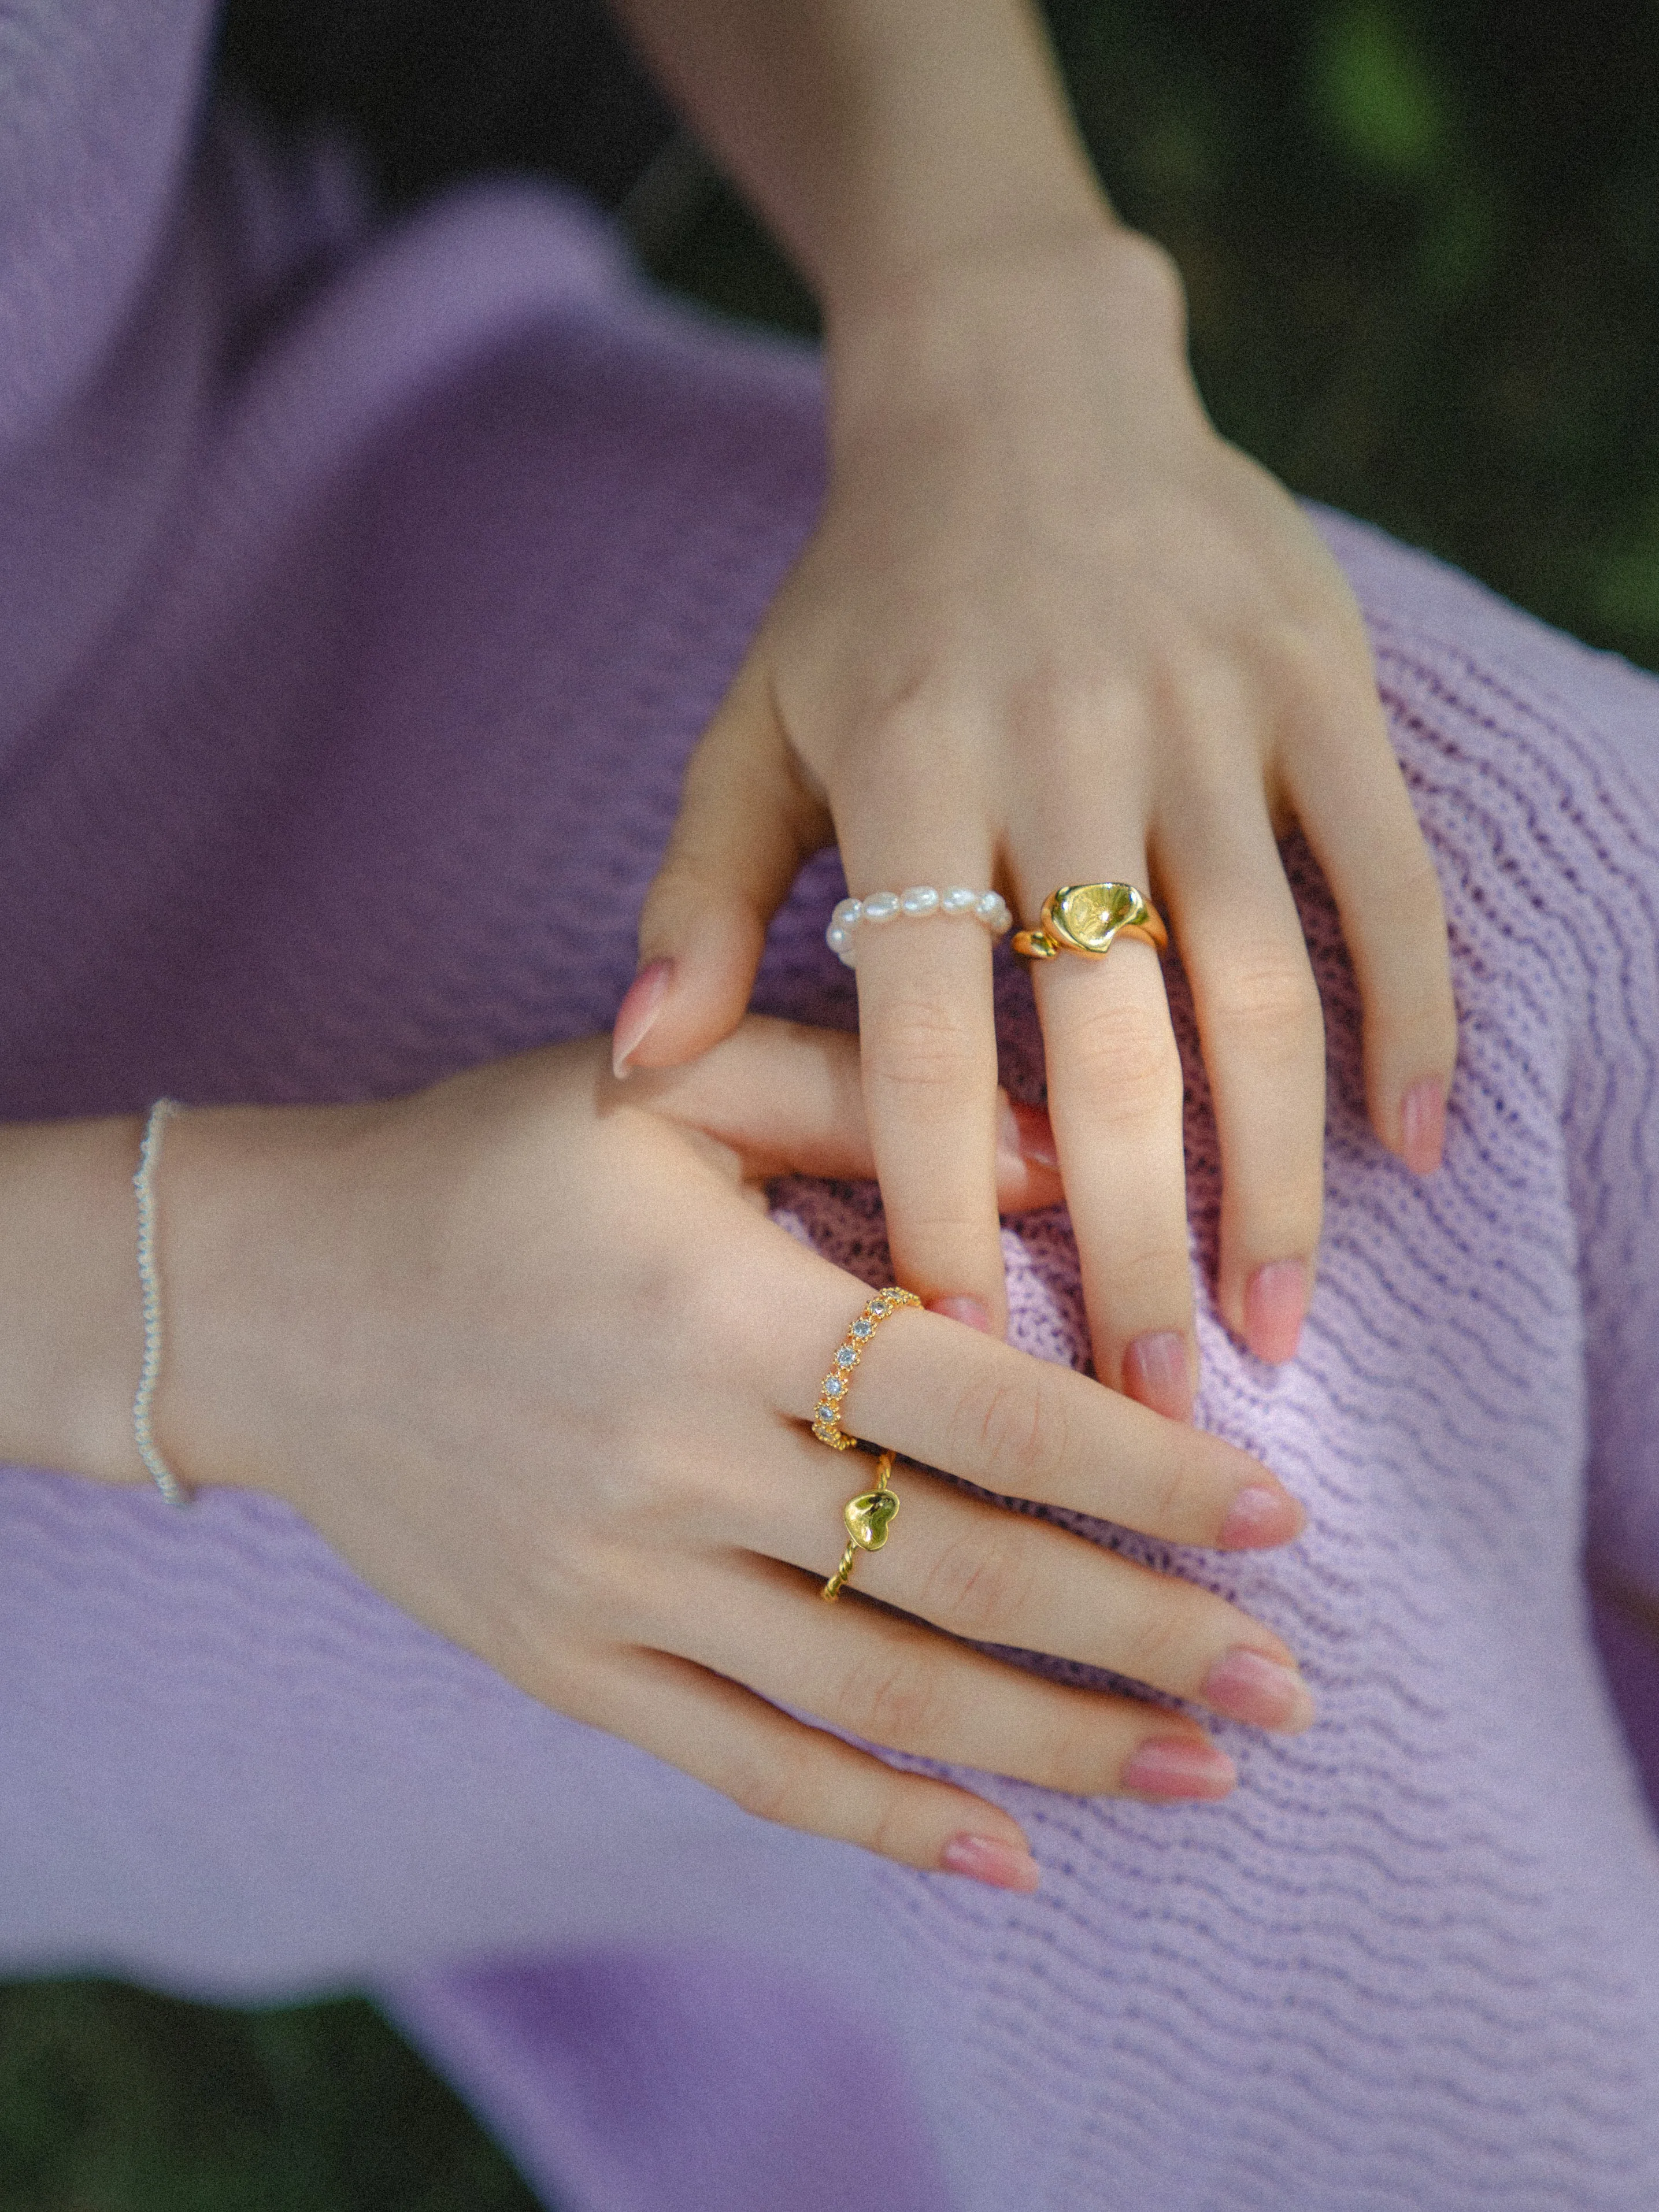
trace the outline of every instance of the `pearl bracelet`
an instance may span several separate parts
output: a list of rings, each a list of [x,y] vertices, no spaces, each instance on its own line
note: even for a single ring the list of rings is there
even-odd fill
[[[896,917],[924,918],[933,915],[977,920],[996,938],[1010,929],[1012,917],[1006,903],[995,890],[978,892],[966,887],[952,887],[941,891],[931,886],[914,886],[902,892],[878,891],[863,899],[845,898],[834,908],[825,940],[846,966],[854,967],[854,936],[860,925],[880,924]]]

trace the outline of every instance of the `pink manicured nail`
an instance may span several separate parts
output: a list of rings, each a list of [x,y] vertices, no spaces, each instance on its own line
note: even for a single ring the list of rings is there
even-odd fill
[[[1260,1267],[1249,1279],[1245,1291],[1245,1338],[1249,1349],[1258,1358],[1277,1364],[1290,1360],[1296,1355],[1308,1303],[1309,1283],[1307,1266],[1301,1260],[1285,1260]]]
[[[949,1296],[927,1302],[927,1310],[963,1323],[981,1333],[993,1333],[993,1325],[989,1313],[981,1302],[969,1296]]]
[[[1211,1743],[1187,1737],[1150,1740],[1140,1744],[1123,1768],[1120,1784],[1124,1790],[1156,1799],[1216,1799],[1228,1795],[1237,1779],[1234,1761]]]
[[[1178,1421],[1190,1420],[1194,1401],[1185,1341],[1176,1331],[1149,1333],[1132,1341],[1124,1354],[1123,1379],[1127,1394],[1154,1411]]]
[[[655,961],[640,971],[622,1001],[613,1028],[613,1075],[619,1079],[626,1075],[632,1058],[656,1019],[672,975],[673,963],[666,958]]]
[[[1309,1727],[1314,1716],[1314,1704],[1304,1682],[1296,1670],[1250,1649],[1236,1646],[1213,1664],[1204,1681],[1202,1697],[1212,1710],[1230,1718],[1282,1732],[1298,1733]]]
[[[940,1854],[940,1867],[944,1870],[961,1875],[995,1887],[1030,1893],[1037,1888],[1041,1876],[1038,1863],[1027,1851],[1001,1841],[969,1833],[958,1833],[946,1843]]]
[[[1016,1147],[1020,1157],[1030,1164],[1053,1170],[1059,1166],[1057,1149],[1050,1118],[1045,1108],[1011,1100],[1006,1102],[1014,1129]]]
[[[1437,1078],[1425,1078],[1409,1086],[1401,1104],[1401,1152],[1406,1164],[1418,1175],[1431,1175],[1441,1164],[1443,1154],[1446,1108],[1444,1088]]]
[[[1306,1525],[1307,1515],[1298,1502],[1286,1492],[1264,1485],[1249,1485],[1236,1496],[1227,1513],[1218,1540],[1220,1549],[1263,1548],[1275,1547],[1294,1540]]]

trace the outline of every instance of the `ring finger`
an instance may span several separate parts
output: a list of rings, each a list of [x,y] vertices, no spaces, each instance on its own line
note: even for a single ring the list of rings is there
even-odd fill
[[[1222,1168],[1222,1210],[1218,1297],[1224,1321],[1258,1357],[1279,1362],[1293,1356],[1310,1296],[1322,1205],[1325,1062],[1322,1012],[1301,925],[1266,814],[1244,802],[1184,843],[1170,916],[1179,928],[1213,1102]]]

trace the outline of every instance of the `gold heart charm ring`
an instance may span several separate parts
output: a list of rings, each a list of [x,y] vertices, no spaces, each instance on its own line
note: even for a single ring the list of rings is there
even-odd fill
[[[880,1455],[875,1488],[852,1498],[844,1509],[843,1518],[849,1539],[838,1566],[822,1590],[825,1601],[835,1601],[849,1577],[859,1552],[880,1550],[886,1542],[890,1526],[899,1509],[900,1500],[888,1486],[896,1454],[889,1449]]]
[[[1039,961],[1053,958],[1064,950],[1088,958],[1103,958],[1119,936],[1137,937],[1163,952],[1169,941],[1164,923],[1141,891],[1127,883],[1107,882],[1060,886],[1044,900],[1037,927],[1016,932],[1011,941],[1014,952]]]

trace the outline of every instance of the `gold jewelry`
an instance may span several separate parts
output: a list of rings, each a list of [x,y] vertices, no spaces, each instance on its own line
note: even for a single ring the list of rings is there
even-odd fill
[[[1039,961],[1054,957],[1062,949],[1091,958],[1103,958],[1118,936],[1139,937],[1161,953],[1168,945],[1168,933],[1162,919],[1138,888],[1125,882],[1061,885],[1043,902],[1038,927],[1015,932],[1011,942],[1014,952]]]
[[[841,1419],[846,1391],[863,1349],[882,1321],[902,1307],[921,1307],[923,1302],[915,1295],[893,1285],[872,1295],[852,1324],[820,1389],[811,1430],[817,1440],[839,1451],[854,1448],[860,1440],[841,1428]]]
[[[849,1539],[839,1565],[820,1593],[827,1601],[835,1601],[850,1576],[859,1552],[878,1550],[884,1547],[890,1525],[899,1509],[900,1499],[888,1486],[896,1453],[890,1449],[881,1453],[875,1488],[851,1498],[842,1512]]]

